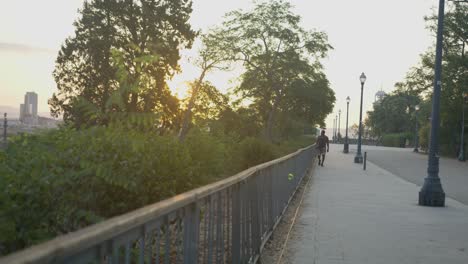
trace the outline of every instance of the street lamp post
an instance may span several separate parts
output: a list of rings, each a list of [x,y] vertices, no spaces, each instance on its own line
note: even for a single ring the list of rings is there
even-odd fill
[[[335,143],[339,142],[338,141],[338,115],[335,115]]]
[[[338,119],[337,121],[337,117],[335,114],[335,120],[334,118],[335,122],[334,128],[335,126],[334,135],[334,140],[335,138],[334,143],[338,142],[337,141],[337,125]]]
[[[346,121],[345,137],[344,148],[343,152],[345,153],[349,153],[349,149],[348,134],[348,126],[349,108],[350,99],[349,95],[346,99],[347,104]]]
[[[416,105],[415,108],[415,133],[414,144],[414,148],[413,152],[419,152],[418,148],[419,144],[418,139],[418,117],[419,105]]]
[[[419,197],[418,204],[424,206],[434,206],[441,207],[445,206],[445,195],[439,176],[439,158],[438,154],[439,150],[438,138],[439,134],[440,118],[440,105],[441,83],[442,49],[443,33],[444,11],[445,0],[439,0],[438,28],[437,31],[436,54],[435,60],[434,83],[434,88],[432,104],[431,135],[428,160],[428,170],[427,168],[428,176],[424,179],[424,183],[419,193]]]
[[[335,122],[336,124],[335,119],[333,119],[333,123],[332,136],[332,142],[335,142]]]
[[[465,161],[466,159],[465,160],[464,141],[464,132],[465,122],[464,124],[465,118],[465,104],[468,103],[468,92],[465,92],[463,95],[462,114],[462,118],[461,127],[462,125],[461,132],[460,149],[458,159],[460,161]]]
[[[359,124],[358,139],[357,152],[355,157],[354,160],[355,163],[361,163],[363,162],[363,158],[361,153],[362,135],[362,118],[363,98],[363,92],[364,84],[366,80],[366,76],[363,72],[360,77],[361,87],[361,94],[360,109]]]
[[[338,134],[337,132],[338,143],[340,143],[341,139],[340,140],[341,135],[340,130],[340,125],[341,121],[340,123],[341,117],[341,110],[339,110],[338,121]]]

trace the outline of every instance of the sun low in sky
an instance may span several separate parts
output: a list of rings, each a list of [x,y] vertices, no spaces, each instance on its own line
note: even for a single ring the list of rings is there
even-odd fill
[[[434,38],[425,27],[424,16],[433,13],[432,8],[438,5],[436,0],[394,0],[390,1],[370,0],[340,1],[306,0],[292,0],[296,13],[302,17],[303,28],[323,30],[328,34],[330,43],[334,48],[324,61],[325,69],[337,98],[334,113],[327,118],[328,128],[332,126],[335,113],[346,108],[345,97],[351,96],[350,113],[350,124],[358,122],[360,82],[359,75],[364,71],[367,76],[364,97],[364,110],[371,109],[374,95],[378,90],[391,91],[395,82],[401,81],[408,70],[418,62],[419,56],[434,42]],[[78,10],[83,4],[83,0],[17,0],[0,2],[0,106],[18,107],[26,91],[36,91],[39,95],[39,112],[48,112],[47,100],[56,89],[52,74],[56,57],[61,45],[67,37],[72,35],[74,30],[73,23],[78,17]],[[248,9],[253,5],[251,0],[230,1],[226,0],[193,0],[193,13],[190,21],[194,29],[199,29],[204,33],[211,27],[221,23],[225,13],[239,8]],[[195,79],[199,74],[199,70],[190,64],[190,59],[196,56],[197,44],[193,49],[182,51],[181,68],[182,72],[169,82],[172,91],[180,97],[184,97],[187,93],[186,82]],[[207,77],[221,92],[226,92],[235,85],[237,71],[228,72],[213,71]]]

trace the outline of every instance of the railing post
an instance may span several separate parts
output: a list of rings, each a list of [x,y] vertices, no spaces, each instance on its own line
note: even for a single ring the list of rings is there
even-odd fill
[[[268,203],[268,208],[267,221],[268,231],[273,228],[274,222],[274,215],[275,217],[274,208],[274,201],[273,197],[274,193],[274,178],[275,176],[272,168],[269,168],[268,172],[270,173],[266,176],[268,184],[268,197],[267,195]]]
[[[272,213],[270,226],[272,229],[276,221],[277,211],[277,201],[278,197],[277,192],[277,180],[278,182],[277,175],[278,175],[277,170],[278,165],[276,164],[275,163],[272,167],[271,172],[271,179],[272,183],[271,192],[271,201]]]
[[[258,189],[259,189],[258,185],[259,173],[256,173],[251,181],[251,187],[249,188],[251,205],[251,232],[252,242],[251,240],[252,248],[252,256],[255,256],[260,253],[260,242],[259,244],[260,237],[259,214],[261,209],[258,205]]]
[[[190,263],[196,264],[198,261],[197,250],[198,252],[198,241],[199,219],[199,211],[198,204],[199,203],[195,202],[185,207],[184,224],[184,248],[183,250],[184,264],[192,264]]]
[[[231,255],[232,259],[232,263],[240,263],[240,247],[241,249],[240,240],[240,235],[241,231],[240,224],[240,216],[241,212],[240,203],[240,187],[241,183],[234,185],[232,191],[232,243],[231,241],[232,246],[232,250]]]

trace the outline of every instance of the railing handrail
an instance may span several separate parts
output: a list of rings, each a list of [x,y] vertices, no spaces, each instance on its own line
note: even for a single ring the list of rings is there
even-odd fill
[[[0,259],[0,264],[31,263],[52,263],[55,259],[69,256],[86,249],[139,226],[181,207],[200,200],[212,194],[241,182],[253,176],[258,171],[287,160],[314,146],[310,145],[287,155],[252,167],[227,178],[183,193],[161,201],[109,219],[74,232],[59,236],[51,240],[14,253],[6,256]]]

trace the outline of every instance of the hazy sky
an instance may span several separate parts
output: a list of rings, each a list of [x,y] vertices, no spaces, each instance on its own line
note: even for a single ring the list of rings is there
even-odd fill
[[[337,97],[335,112],[339,109],[346,110],[345,96],[351,96],[350,113],[350,124],[358,122],[360,84],[359,79],[360,72],[365,72],[368,78],[365,85],[364,98],[364,110],[371,109],[375,94],[378,90],[391,91],[394,83],[401,80],[410,67],[417,63],[420,55],[433,43],[434,38],[425,27],[423,17],[431,13],[438,1],[434,0],[336,0],[332,1],[316,0],[291,0],[297,14],[301,15],[303,19],[302,24],[304,28],[322,30],[328,33],[330,42],[334,49],[324,61],[326,72]],[[56,89],[51,75],[57,53],[65,38],[74,33],[72,23],[77,17],[77,9],[81,7],[83,0],[0,0],[0,105],[19,106],[26,91],[36,91],[39,95],[39,112],[48,112],[47,100]],[[221,22],[224,14],[229,11],[240,8],[247,9],[252,6],[252,0],[193,0],[194,6],[191,22],[194,28],[204,30]],[[199,73],[186,62],[187,58],[194,55],[194,51],[185,51],[181,62],[184,73],[171,82],[174,90],[183,93],[183,82],[194,78]],[[236,73],[224,73],[214,72],[207,77],[223,91],[231,87],[229,80],[235,77]],[[331,128],[335,114],[331,114],[327,119],[327,124]],[[341,127],[345,127],[345,118],[343,113],[341,120]]]

